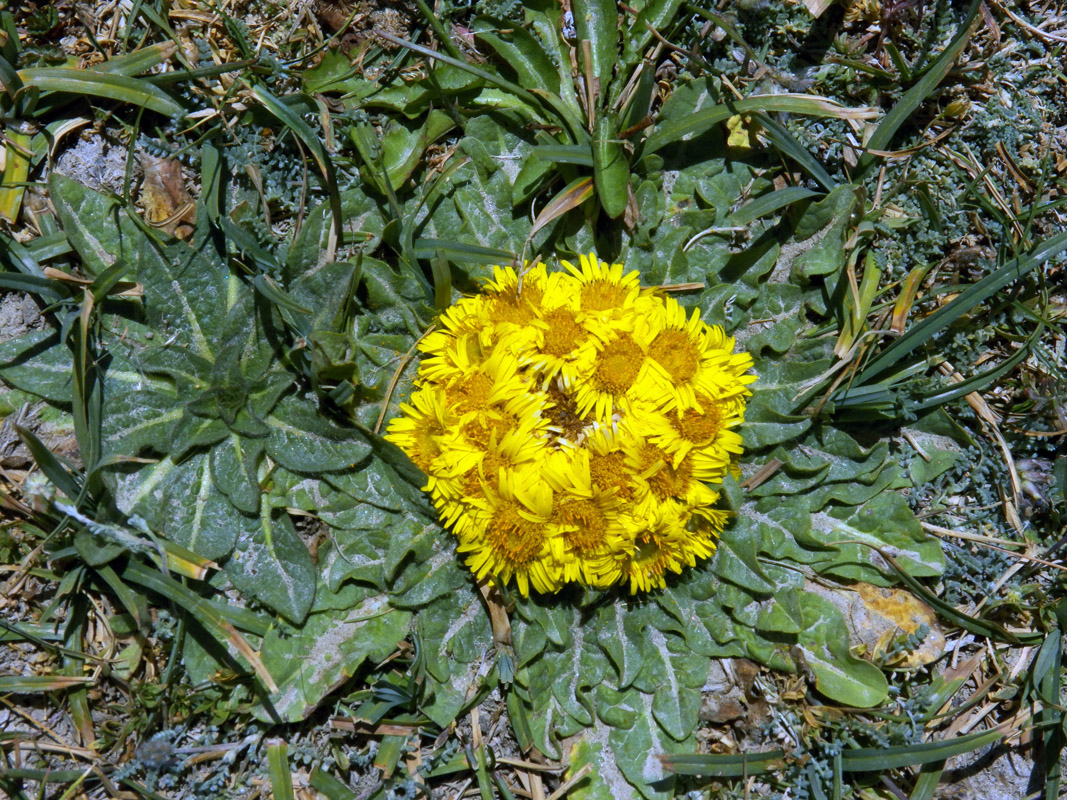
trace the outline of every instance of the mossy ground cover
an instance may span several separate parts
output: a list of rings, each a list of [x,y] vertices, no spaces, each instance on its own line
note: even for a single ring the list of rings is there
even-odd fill
[[[257,798],[544,797],[1057,798],[1064,731],[1061,690],[1067,406],[1064,190],[1067,186],[1066,11],[1054,3],[792,3],[416,3],[252,3],[12,4],[0,13],[0,103],[5,135],[0,207],[0,504],[0,793],[23,797]],[[451,302],[478,291],[496,264],[569,260],[594,251],[728,332],[756,363],[739,473],[719,486],[730,519],[714,556],[644,594],[572,586],[549,596],[473,579],[423,491],[423,474],[380,434],[411,393],[420,340]]]

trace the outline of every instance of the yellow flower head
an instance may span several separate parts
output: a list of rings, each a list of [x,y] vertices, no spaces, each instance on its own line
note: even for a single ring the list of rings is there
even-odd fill
[[[668,576],[709,557],[727,518],[712,487],[735,466],[742,449],[738,432],[750,392],[752,357],[734,352],[734,341],[671,298],[640,286],[638,274],[589,256],[552,273],[542,263],[521,273],[499,266],[480,294],[456,302],[419,346],[423,356],[411,401],[401,405],[402,416],[391,420],[386,438],[404,450],[428,477],[427,486],[442,520],[459,539],[458,549],[477,578],[515,584],[521,594],[555,592],[570,582],[603,589],[620,583],[634,593],[664,588]]]

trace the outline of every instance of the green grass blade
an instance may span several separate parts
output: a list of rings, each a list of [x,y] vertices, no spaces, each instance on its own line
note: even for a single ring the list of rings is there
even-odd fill
[[[70,253],[73,249],[65,235],[61,233],[54,233],[38,237],[26,243],[24,247],[25,251],[39,266],[39,262],[48,260]]]
[[[13,238],[6,236],[0,236],[0,257],[4,262],[23,274],[35,276],[43,279],[44,275],[43,270],[38,262],[38,259],[30,249]]]
[[[15,429],[20,438],[29,450],[38,466],[49,480],[73,502],[81,495],[82,487],[79,477],[62,464],[59,460],[38,438],[33,432],[16,424]]]
[[[742,226],[746,225],[794,203],[817,197],[823,197],[822,193],[799,187],[786,187],[785,189],[777,190],[757,198],[741,207],[730,216],[730,224]]]
[[[182,106],[159,88],[140,79],[93,70],[81,70],[66,68],[33,68],[20,71],[20,77],[26,86],[35,87],[41,91],[61,92],[76,95],[89,95],[118,101],[146,108],[169,117],[182,117],[185,112]]]
[[[121,574],[123,578],[161,595],[190,613],[198,623],[223,645],[231,644],[252,668],[271,692],[277,692],[277,685],[263,664],[259,655],[225,617],[221,609],[209,603],[169,576],[132,559]]]
[[[203,78],[215,77],[219,75],[234,72],[244,71],[254,67],[259,63],[255,58],[201,67],[193,69],[179,70],[146,76],[141,80],[158,86],[189,82]]]
[[[321,767],[316,767],[312,772],[308,780],[309,786],[324,795],[330,800],[356,800],[357,795],[338,779],[329,773],[323,771]]]
[[[774,147],[783,155],[791,159],[825,190],[830,191],[836,187],[837,183],[814,156],[798,141],[788,129],[764,113],[755,113],[754,117],[763,128]]]
[[[490,17],[478,17],[475,21],[473,29],[476,37],[487,43],[515,72],[524,86],[535,86],[554,94],[559,94],[560,88],[559,76],[548,55],[534,36],[526,29],[503,20]],[[505,29],[509,31],[506,37],[500,32]]]
[[[429,259],[440,253],[451,260],[459,262],[490,265],[499,265],[512,263],[519,257],[513,252],[453,241],[428,238],[421,238],[414,241],[413,247],[416,258],[421,259]]]
[[[971,29],[976,20],[982,4],[980,0],[974,0],[955,37],[920,79],[901,98],[893,108],[882,120],[866,144],[867,150],[882,151],[887,150],[895,134],[906,121],[926,100],[948,74],[970,39]],[[860,157],[858,164],[858,173],[863,175],[879,157],[867,151]]]
[[[936,761],[924,765],[909,796],[909,800],[933,800],[945,766],[944,761]]]
[[[452,39],[450,32],[446,29],[439,16],[427,4],[424,0],[415,0],[418,7],[424,19],[433,31],[436,38],[450,55],[455,58],[462,58],[462,54]]]
[[[165,61],[177,52],[178,48],[174,42],[166,41],[142,47],[126,55],[111,59],[95,66],[95,71],[116,75],[131,77],[141,74]]]
[[[857,376],[852,385],[867,384],[877,379],[899,360],[910,353],[937,333],[945,329],[964,315],[1014,281],[1023,277],[1045,261],[1067,249],[1067,231],[1050,237],[1036,247],[1028,254],[1014,259],[963,291],[953,300],[907,331],[868,364]]]
[[[675,774],[714,777],[741,777],[766,773],[785,766],[785,752],[780,750],[758,753],[750,753],[715,755],[663,755],[659,756],[664,767]]]
[[[569,145],[552,144],[548,145],[537,145],[532,148],[532,155],[545,161],[556,163],[569,163],[592,168],[594,164],[592,151],[589,145]]]
[[[955,385],[948,389],[926,397],[919,402],[908,406],[911,411],[918,412],[939,406],[956,399],[981,390],[991,385],[1012,370],[1030,354],[1032,346],[1038,339],[1040,332],[1044,330],[1044,326],[1039,326],[1029,341],[1022,346],[1011,356],[994,368],[983,371]]]
[[[0,780],[25,780],[37,782],[43,784],[68,784],[78,779],[83,774],[84,770],[53,770],[47,769],[13,768],[9,769],[5,768],[0,773]]]
[[[64,299],[65,295],[57,291],[55,283],[48,279],[32,275],[0,273],[0,288],[9,289],[54,300]]]
[[[285,742],[280,740],[274,740],[269,743],[267,747],[268,765],[273,795],[274,800],[295,800],[295,797],[288,760],[287,746]]]
[[[64,691],[74,687],[93,683],[93,678],[85,676],[53,675],[43,676],[0,676],[0,694],[37,694],[55,691]]]
[[[922,583],[907,572],[886,551],[867,542],[851,540],[843,543],[857,543],[868,547],[878,553],[900,580],[920,599],[932,607],[939,615],[960,628],[995,641],[1017,645],[1022,644],[1031,645],[1040,642],[1044,637],[1039,633],[1012,633],[997,623],[971,616],[960,611],[936,595]]]
[[[738,114],[757,112],[777,112],[846,119],[869,119],[877,113],[871,108],[847,108],[828,98],[798,94],[767,94],[750,96],[740,100],[712,106],[674,119],[669,118],[654,128],[645,143],[643,155],[651,154],[665,146],[700,135],[716,124]]]
[[[333,221],[334,237],[326,254],[326,259],[330,261],[334,260],[337,245],[341,239],[341,228],[343,221],[342,205],[336,179],[336,173],[332,160],[319,137],[304,120],[265,88],[257,85],[251,91],[267,110],[292,131],[299,140],[310,152],[326,181]]]
[[[941,741],[894,747],[878,747],[842,751],[842,769],[846,772],[876,772],[943,761],[953,756],[960,755],[992,744],[1006,737],[1011,732],[998,728]]]

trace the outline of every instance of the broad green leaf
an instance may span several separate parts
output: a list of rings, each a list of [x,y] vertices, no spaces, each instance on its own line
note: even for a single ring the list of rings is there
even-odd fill
[[[316,572],[310,556],[285,511],[275,511],[264,502],[255,524],[243,526],[239,531],[231,556],[224,565],[227,575],[240,591],[281,614],[294,624],[299,625],[307,615],[316,594]]]
[[[245,440],[232,433],[211,450],[212,475],[217,489],[224,494],[237,509],[246,514],[255,514],[259,512],[261,492],[258,477],[258,465],[263,452],[262,442],[252,440]]]
[[[622,794],[610,785],[608,775],[613,773],[618,775],[618,770],[607,760],[613,758],[604,743],[583,737],[573,744],[567,758],[568,769],[564,776],[565,780],[570,780],[582,770],[588,768],[588,777],[576,784],[568,795],[574,800],[621,800],[633,792],[628,785]]]
[[[740,587],[755,593],[772,594],[775,588],[765,574],[757,559],[757,554],[760,542],[750,529],[735,525],[724,532],[715,555],[713,564],[716,574]]]
[[[265,444],[268,455],[289,470],[302,473],[330,472],[352,468],[370,454],[371,448],[366,436],[360,430],[342,428],[329,423],[310,404],[291,397],[281,401],[267,421],[270,432]]]
[[[434,722],[443,727],[451,723],[471,696],[485,651],[492,639],[488,615],[476,592],[468,587],[439,597],[419,611],[416,624],[432,697],[423,710]]]
[[[673,776],[664,770],[659,758],[662,754],[692,752],[694,745],[692,737],[683,742],[676,742],[661,730],[653,714],[654,697],[634,690],[617,697],[616,703],[618,710],[626,712],[634,720],[628,727],[614,726],[609,728],[607,737],[614,759],[615,767],[637,791],[613,795],[619,798],[640,796],[652,800],[673,796],[674,783]]]
[[[818,243],[795,258],[792,267],[793,274],[803,282],[817,276],[827,275],[842,270],[845,264],[844,244],[857,202],[855,187],[846,185],[837,187],[824,199],[813,205],[797,224],[796,235],[799,240],[807,239],[821,230],[825,231]]]
[[[116,505],[124,514],[140,516],[151,530],[208,559],[216,560],[229,556],[239,533],[255,527],[255,518],[240,513],[216,487],[212,475],[210,456],[199,452],[180,464],[176,464],[168,457],[156,464],[148,465],[134,472],[115,472],[113,476]]]
[[[298,627],[282,622],[263,639],[264,662],[277,680],[278,690],[269,697],[271,708],[258,707],[255,713],[261,719],[271,719],[275,713],[287,722],[297,722],[307,718],[329,693],[360,669],[366,659],[375,662],[384,659],[407,633],[411,618],[410,613],[390,607],[384,596],[364,587],[346,583],[335,592],[329,590],[321,580],[316,601],[304,623]]]
[[[804,626],[804,621],[798,592],[790,591],[788,587],[781,587],[775,593],[774,597],[765,603],[757,623],[757,628],[762,631],[792,635],[800,633]]]
[[[59,341],[59,335],[48,328],[28,332],[20,337],[0,343],[0,376],[5,382],[55,403],[69,406],[72,401],[72,376],[73,364],[70,349]]]
[[[561,757],[560,740],[575,734],[594,722],[592,690],[610,667],[604,652],[596,645],[589,625],[584,624],[581,609],[567,607],[535,605],[531,602],[524,613],[537,617],[538,621],[526,623],[518,614],[513,620],[513,629],[522,637],[521,628],[526,624],[537,625],[547,618],[557,618],[553,627],[561,632],[566,626],[566,645],[548,644],[539,656],[516,673],[516,679],[528,692],[530,705],[528,715],[535,742],[541,751],[552,757]]]
[[[641,643],[643,631],[638,625],[637,615],[632,614],[620,601],[603,606],[598,612],[597,627],[598,643],[608,656],[618,676],[618,686],[624,690],[631,685],[643,666],[643,661]]]
[[[311,209],[305,217],[301,227],[290,244],[285,258],[284,277],[287,281],[295,280],[305,273],[328,263],[326,256],[332,221],[329,203],[323,203]],[[376,201],[369,197],[360,186],[353,186],[340,191],[343,216],[342,237],[345,242],[362,243],[368,253],[378,246],[385,224],[381,211]]]
[[[942,574],[944,567],[944,557],[939,540],[924,533],[903,497],[894,492],[883,492],[843,520],[820,515],[819,523],[812,528],[812,536],[823,543],[851,541],[862,542],[881,548],[895,559],[899,565],[914,577],[936,577]],[[833,566],[827,568],[827,573],[854,580],[865,580],[883,584],[894,574],[870,548],[857,544],[841,544]]]
[[[635,688],[652,694],[651,711],[661,730],[677,742],[683,742],[690,738],[696,728],[701,701],[701,687],[705,684],[708,673],[708,658],[690,652],[682,638],[652,628],[646,633],[649,646],[645,648],[644,668],[635,683]]]
[[[665,36],[669,33],[668,29],[682,4],[682,0],[651,0],[641,7],[639,13],[626,29],[624,36],[624,63],[628,66],[636,64],[653,38],[653,31]]]
[[[119,199],[111,195],[92,190],[56,171],[49,176],[49,195],[65,234],[77,252],[90,275],[101,274],[120,259],[128,260],[132,248],[137,247],[142,236],[122,208]]]
[[[816,689],[831,699],[848,706],[870,708],[881,704],[888,695],[888,685],[882,672],[871,664],[856,658],[850,653],[845,624],[839,609],[828,601],[812,593],[801,594],[805,630],[801,632],[798,644],[806,665],[815,676]]]
[[[104,378],[109,388],[102,420],[102,455],[131,456],[153,453],[159,455],[165,450],[182,416],[182,408],[173,385],[166,379],[147,374],[138,363],[117,358],[114,367],[106,371]]]
[[[959,457],[960,453],[944,450],[934,450],[928,453],[929,461],[918,454],[909,463],[908,473],[913,483],[917,487],[932,481],[953,467]]]

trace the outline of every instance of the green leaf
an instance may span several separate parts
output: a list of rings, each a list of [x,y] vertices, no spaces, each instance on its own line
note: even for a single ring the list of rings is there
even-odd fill
[[[427,687],[432,694],[431,701],[421,708],[433,721],[443,728],[452,723],[472,695],[485,650],[492,639],[488,616],[479,597],[467,580],[467,587],[440,596],[419,611],[416,626],[428,678]],[[451,569],[460,571],[453,556]]]
[[[799,187],[787,187],[769,193],[749,202],[731,215],[731,221],[736,225],[746,225],[756,220],[769,215],[787,206],[816,197],[821,197],[820,193]]]
[[[622,795],[610,785],[606,777],[607,770],[602,766],[611,756],[603,743],[583,737],[573,744],[567,757],[568,769],[564,778],[570,780],[582,770],[587,768],[587,778],[576,784],[568,796],[574,800],[620,800],[633,793],[628,786]]]
[[[591,57],[590,72],[599,82],[601,96],[606,97],[618,53],[619,26],[617,5],[611,0],[571,0],[575,27],[579,43],[587,39],[590,43]],[[577,48],[579,56],[579,64],[583,64],[582,45]],[[598,105],[604,107],[602,100]]]
[[[560,79],[547,54],[530,32],[512,22],[491,17],[480,16],[474,21],[473,30],[476,37],[490,46],[497,54],[503,63],[517,74],[520,86],[537,87],[552,94],[559,95]]]
[[[652,628],[647,633],[648,646],[645,651],[644,669],[635,683],[636,688],[652,693],[651,711],[660,728],[673,739],[679,742],[685,742],[696,729],[701,702],[701,688],[708,677],[708,659],[689,651],[684,641],[679,637]]]
[[[1067,232],[1062,232],[1045,239],[1028,253],[1011,260],[974,284],[967,287],[949,302],[908,330],[874,358],[857,377],[856,386],[875,381],[893,365],[939,332],[946,329],[978,305],[992,297],[1013,282],[1022,278],[1037,267],[1067,249]]]
[[[704,81],[694,81],[675,89],[660,111],[659,121],[646,140],[642,153],[646,156],[672,143],[691,140],[732,116],[752,112],[781,112],[814,116],[853,119],[867,119],[875,113],[867,109],[849,109],[827,98],[798,94],[781,94],[751,95],[743,99],[716,105],[713,92]]]
[[[329,203],[322,203],[309,211],[289,247],[286,255],[283,276],[286,281],[294,281],[302,275],[328,263],[327,250],[331,233],[332,217]],[[343,217],[342,236],[344,242],[363,243],[366,252],[371,252],[377,248],[385,225],[385,221],[377,202],[368,195],[361,186],[357,185],[345,189],[340,192]]]
[[[824,230],[817,244],[797,256],[793,261],[792,272],[800,281],[807,281],[814,277],[840,272],[845,264],[844,245],[857,201],[855,186],[843,185],[836,188],[822,200],[812,205],[797,223],[796,234],[797,240],[805,240]]]
[[[238,510],[246,514],[255,514],[259,512],[261,492],[258,477],[258,467],[263,451],[263,443],[252,440],[245,440],[232,433],[211,450],[211,469],[216,488],[225,495]]]
[[[224,565],[227,574],[236,587],[244,594],[253,597],[284,616],[296,625],[302,622],[311,606],[316,592],[316,572],[310,556],[285,511],[276,511],[263,501],[257,520],[258,524],[247,524],[239,530],[232,555]]]
[[[918,454],[912,458],[908,468],[909,476],[916,488],[932,481],[953,467],[959,457],[960,453],[944,450],[934,450],[928,453],[929,461]]]
[[[22,336],[0,343],[0,377],[9,384],[53,402],[67,406],[72,403],[73,372],[73,359],[69,348],[61,342],[58,334],[48,328],[28,332]]]
[[[214,362],[219,346],[240,329],[248,336],[252,329],[251,293],[218,257],[209,238],[195,248],[180,241],[158,247],[142,234],[130,257],[130,263],[143,285],[147,321],[155,330],[170,329],[174,344],[180,344],[205,359]]]
[[[605,211],[613,219],[621,216],[627,205],[629,186],[629,164],[621,143],[617,140],[618,122],[615,115],[603,111],[596,119],[596,127],[592,147],[595,184],[598,196]]]
[[[122,209],[119,199],[112,195],[92,190],[57,172],[52,172],[49,178],[49,197],[56,211],[65,234],[81,258],[88,273],[95,276],[105,271],[120,259],[127,259],[131,247],[135,247],[142,236]]]
[[[653,31],[664,34],[675,18],[683,0],[652,0],[643,5],[637,15],[626,29],[624,40],[625,63],[629,65],[636,64],[653,37]]]
[[[771,594],[775,588],[758,562],[757,553],[760,542],[752,530],[741,526],[733,526],[724,531],[714,557],[713,568],[716,574],[738,586],[756,593]]]
[[[565,638],[565,643],[548,645],[539,656],[516,673],[516,680],[527,690],[529,699],[528,716],[535,743],[540,750],[551,757],[561,757],[559,741],[578,732],[593,722],[592,688],[596,686],[609,667],[604,653],[597,645],[579,609],[562,606],[535,605],[532,599],[522,614],[537,618],[527,624],[519,614],[513,621],[513,631],[519,640],[528,635],[523,629],[526,624],[544,626],[548,621],[553,631],[548,640]]]
[[[281,740],[275,740],[268,743],[267,750],[268,767],[270,776],[272,796],[274,800],[295,800],[288,756],[288,749],[286,743]]]
[[[380,135],[381,163],[393,191],[399,191],[409,179],[420,162],[423,153],[427,147],[455,126],[452,117],[438,109],[432,109],[421,124],[417,126],[411,123],[391,122]]]
[[[691,738],[684,742],[676,742],[662,732],[652,713],[653,696],[635,691],[627,693],[617,702],[633,715],[633,723],[628,727],[615,726],[608,730],[608,741],[614,757],[615,767],[640,794],[649,800],[672,797],[674,793],[674,777],[663,769],[659,756],[663,754],[691,751],[695,745]],[[626,797],[628,793],[614,797]]]
[[[885,550],[910,575],[917,577],[937,577],[943,573],[945,560],[939,540],[924,533],[903,497],[894,492],[883,492],[858,509],[847,509],[854,512],[844,520],[822,517],[819,524],[812,529],[812,536],[823,543],[850,541],[862,542]],[[840,544],[833,564],[820,569],[825,573],[853,580],[868,580],[884,584],[886,575],[891,577],[893,573],[875,552],[860,544]]]
[[[816,688],[828,698],[848,706],[870,708],[881,704],[888,695],[888,684],[882,672],[871,664],[856,658],[851,654],[844,620],[839,609],[827,600],[812,593],[802,593],[801,598],[805,627],[800,635],[798,645],[806,665],[815,676]]]
[[[310,152],[325,180],[332,214],[332,223],[336,236],[335,246],[340,240],[343,215],[341,200],[336,179],[336,172],[331,158],[319,135],[291,108],[272,94],[263,85],[256,85],[252,87],[252,94],[262,103],[265,108],[293,133]],[[327,247],[328,258],[332,260],[335,247]]]
[[[325,420],[312,406],[292,396],[281,401],[266,422],[271,430],[265,444],[268,455],[287,469],[301,473],[329,472],[352,468],[370,454],[371,446],[365,434],[358,429],[338,427]]]
[[[255,518],[241,514],[215,486],[209,455],[198,452],[178,466],[169,456],[158,463],[146,466],[132,473],[114,472],[112,476],[116,505],[124,514],[141,516],[151,530],[205,558],[217,560],[229,555],[240,532],[255,528]]]
[[[273,718],[275,714],[285,722],[297,722],[307,718],[329,693],[358,671],[366,660],[377,661],[384,659],[407,634],[411,618],[410,613],[392,608],[384,596],[366,587],[347,584],[332,592],[321,580],[315,602],[303,624],[296,627],[282,621],[265,636],[262,647],[264,663],[277,680],[278,691],[270,696],[270,706],[255,708],[255,715],[264,721]],[[328,552],[319,554],[328,558]]]
[[[628,688],[643,667],[642,649],[640,643],[644,632],[640,625],[637,615],[630,613],[620,601],[603,606],[598,612],[597,627],[597,637],[598,643],[608,656],[618,676],[618,686],[622,689]]]

